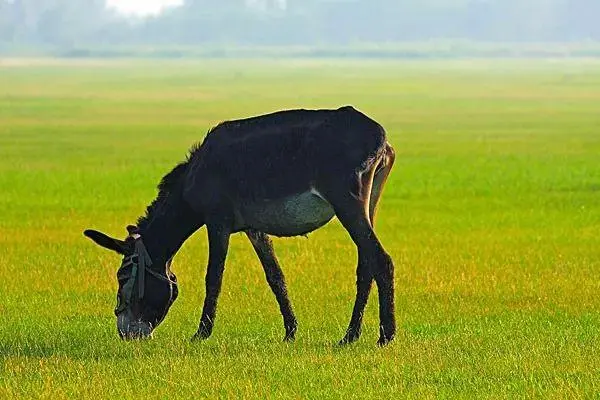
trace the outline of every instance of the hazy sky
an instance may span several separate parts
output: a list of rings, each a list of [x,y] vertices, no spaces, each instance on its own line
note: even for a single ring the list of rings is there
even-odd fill
[[[146,15],[157,14],[164,8],[170,6],[174,6],[182,4],[184,0],[105,0],[108,6],[126,14],[131,14],[143,16]]]

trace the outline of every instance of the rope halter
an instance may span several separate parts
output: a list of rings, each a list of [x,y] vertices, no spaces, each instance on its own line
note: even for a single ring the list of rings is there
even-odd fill
[[[141,300],[145,294],[145,283],[146,273],[160,280],[176,286],[177,282],[172,280],[166,275],[162,275],[150,268],[153,263],[140,235],[136,233],[129,236],[135,240],[134,251],[131,255],[125,257],[122,262],[119,272],[131,266],[131,273],[126,277],[127,281],[123,286],[120,293],[125,300],[121,302],[121,296],[117,295],[117,305],[115,309],[116,316],[133,305],[135,298],[135,286],[137,282],[137,301]]]

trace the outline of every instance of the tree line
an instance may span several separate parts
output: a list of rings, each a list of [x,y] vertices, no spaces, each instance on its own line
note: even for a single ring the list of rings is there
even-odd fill
[[[104,0],[0,0],[0,45],[9,46],[31,45],[36,46],[71,47],[98,45],[114,46],[125,45],[193,45],[216,44],[243,45],[348,45],[356,43],[389,43],[443,39],[459,39],[496,42],[559,42],[600,40],[600,1],[596,0],[314,0],[187,0],[182,6],[171,8],[156,16],[142,19],[121,16],[106,8]]]

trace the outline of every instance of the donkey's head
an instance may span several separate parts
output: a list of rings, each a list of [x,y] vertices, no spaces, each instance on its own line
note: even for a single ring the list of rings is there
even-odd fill
[[[152,260],[146,248],[141,235],[136,226],[127,226],[129,234],[125,240],[120,240],[112,238],[103,233],[93,230],[87,230],[83,233],[100,246],[116,252],[124,256],[117,273],[118,286],[116,311],[118,334],[124,339],[135,339],[151,337],[152,332],[162,321],[178,295],[176,276],[170,270],[171,260]]]

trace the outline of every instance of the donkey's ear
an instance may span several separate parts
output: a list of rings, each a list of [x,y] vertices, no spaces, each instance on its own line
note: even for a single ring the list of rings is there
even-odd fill
[[[127,247],[126,242],[116,239],[110,237],[105,234],[95,230],[85,230],[83,234],[92,240],[97,244],[103,247],[116,252],[120,254],[125,255]]]

